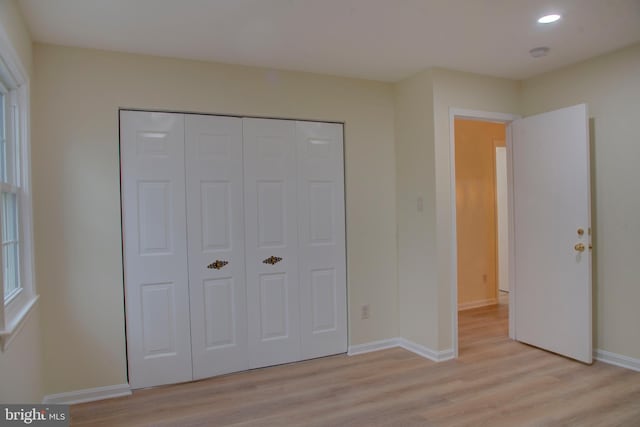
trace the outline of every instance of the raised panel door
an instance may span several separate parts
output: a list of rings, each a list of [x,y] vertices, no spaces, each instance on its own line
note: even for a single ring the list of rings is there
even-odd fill
[[[245,226],[249,354],[249,366],[253,368],[301,360],[299,321],[300,317],[298,273],[297,233],[297,169],[295,143],[295,122],[283,120],[243,119],[244,150]]]
[[[184,117],[179,114],[121,111],[121,170],[125,289],[127,320],[127,340],[130,383],[133,389],[192,380],[186,233],[184,147]]]
[[[238,118],[202,115],[186,115],[186,141],[185,139],[188,231],[188,255],[190,290],[193,373],[194,379],[198,379],[248,369],[247,334],[247,323],[244,245],[242,155],[242,120]]]
[[[590,227],[590,185],[588,117],[586,105],[582,104],[512,121],[512,139],[511,144],[513,179],[511,191],[514,209],[513,258],[513,276],[515,280],[515,339],[587,363],[592,363],[592,301]]]
[[[296,140],[298,160],[298,225],[301,329],[301,348],[303,359],[311,358],[346,352],[347,348],[345,221],[343,147],[343,130],[340,124],[309,122],[296,122]]]

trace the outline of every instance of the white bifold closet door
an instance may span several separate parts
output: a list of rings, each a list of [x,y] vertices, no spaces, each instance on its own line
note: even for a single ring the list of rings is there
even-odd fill
[[[184,115],[129,111],[121,115],[121,157],[126,317],[130,386],[136,388],[188,381],[192,379],[189,297],[187,262],[184,136]]]
[[[274,365],[345,352],[347,348],[346,281],[343,150],[342,126],[338,124],[215,116],[123,111],[121,115],[121,156],[127,333],[130,384],[134,388],[187,381],[253,368]]]
[[[196,115],[185,115],[186,190],[189,286],[190,292],[192,354],[193,362],[193,378],[198,379],[248,369],[247,336],[247,319],[244,252],[242,136],[242,118]]]
[[[332,123],[296,122],[298,215],[298,240],[301,346],[301,358],[306,359],[346,352],[347,348],[346,265],[343,141],[342,125]]]
[[[295,123],[287,120],[255,119],[243,119],[244,150],[246,257],[249,352],[249,364],[253,368],[301,360],[300,343],[300,314],[298,276],[297,225],[297,166],[295,144]]]
[[[343,146],[342,126],[338,124],[265,119],[243,119],[245,186],[245,211],[249,330],[249,363],[251,368],[284,363],[345,352],[347,348],[346,290]]]

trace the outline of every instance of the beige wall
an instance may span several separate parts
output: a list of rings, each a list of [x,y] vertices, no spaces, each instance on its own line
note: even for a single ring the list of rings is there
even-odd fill
[[[438,320],[435,244],[436,227],[435,208],[435,177],[433,123],[433,96],[431,71],[424,71],[395,85],[396,119],[396,150],[398,245],[398,288],[399,328],[400,336],[421,345],[435,350],[438,346],[437,324]],[[422,199],[422,211],[418,210],[418,198]]]
[[[126,382],[118,155],[118,107],[123,107],[345,121],[347,239],[350,345],[398,336],[397,297],[394,123],[394,103],[392,86],[388,84],[299,73],[35,44],[33,160],[35,197],[36,266],[41,288],[47,394]],[[360,320],[360,306],[370,304],[370,319]]]
[[[5,351],[0,353],[0,402],[25,403],[40,403],[43,395],[41,334],[39,321],[40,307],[36,305],[18,333]],[[16,1],[12,0],[0,0],[0,26],[7,36],[26,72],[31,74],[32,68],[32,57],[31,40]]]
[[[515,81],[441,69],[433,69],[434,86],[433,90],[435,146],[435,185],[437,237],[437,273],[439,318],[438,316],[439,350],[445,350],[452,347],[452,317],[455,310],[451,300],[452,230],[450,156],[450,135],[449,108],[456,108],[513,114],[519,114],[519,83]]]
[[[640,159],[640,43],[632,47],[524,81],[522,95],[522,112],[529,115],[580,103],[588,103],[591,125],[592,223],[594,230],[594,289],[595,347],[634,358],[640,359],[640,311],[637,306],[640,299],[640,265],[638,261],[638,245],[640,241],[640,200],[638,163]]]

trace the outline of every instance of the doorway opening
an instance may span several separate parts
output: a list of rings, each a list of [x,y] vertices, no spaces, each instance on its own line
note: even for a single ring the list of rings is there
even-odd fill
[[[452,247],[452,309],[453,339],[455,358],[461,352],[466,356],[476,343],[513,338],[513,296],[510,292],[508,266],[511,254],[508,247],[508,233],[509,227],[507,189],[508,166],[506,146],[509,140],[509,123],[519,117],[515,115],[456,109],[450,109],[451,204],[453,236]]]
[[[474,348],[475,344],[493,338],[508,338],[508,287],[507,234],[508,230],[507,213],[506,127],[504,123],[462,118],[454,118],[455,147],[457,258],[457,280],[458,292],[457,303],[459,330],[459,348],[463,355]]]
[[[452,340],[455,358],[458,354],[458,267],[459,242],[457,238],[455,136],[455,118],[471,119],[507,124],[506,134],[508,187],[508,257],[509,271],[508,324],[509,338],[586,363],[593,361],[592,299],[591,274],[590,210],[588,112],[586,104],[580,104],[523,118],[506,114],[450,109],[450,171],[451,253],[450,264],[452,316]]]

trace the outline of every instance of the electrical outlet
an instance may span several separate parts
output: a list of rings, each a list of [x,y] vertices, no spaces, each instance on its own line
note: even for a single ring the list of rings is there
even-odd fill
[[[370,317],[370,308],[369,304],[364,304],[366,305],[362,305],[361,310],[361,319],[364,320],[369,319]]]

